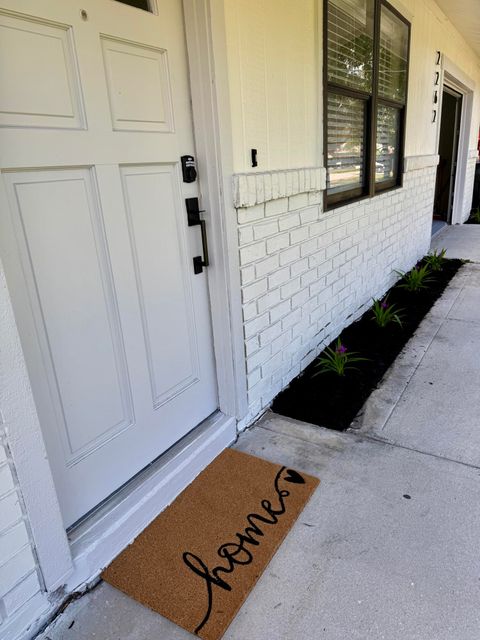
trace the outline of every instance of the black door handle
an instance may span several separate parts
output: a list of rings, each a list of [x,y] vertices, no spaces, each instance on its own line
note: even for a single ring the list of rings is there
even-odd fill
[[[188,198],[185,200],[187,212],[188,226],[200,226],[201,230],[202,245],[203,251],[203,256],[197,256],[193,258],[194,272],[196,274],[202,273],[204,267],[208,267],[209,265],[208,243],[206,231],[206,224],[199,214],[203,212],[199,208],[198,198],[194,197],[195,198]]]

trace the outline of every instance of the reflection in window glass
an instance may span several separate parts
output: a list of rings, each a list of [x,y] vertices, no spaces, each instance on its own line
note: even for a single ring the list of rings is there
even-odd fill
[[[393,108],[379,104],[378,110],[377,125],[376,160],[375,175],[375,179],[377,183],[394,180],[398,173],[399,145],[400,113],[398,109]]]
[[[364,147],[365,125],[365,104],[362,100],[331,93],[328,96],[328,144],[327,187],[328,193],[333,194],[362,187],[364,183]]]
[[[401,102],[405,102],[406,94],[407,70],[408,44],[408,26],[385,7],[381,7],[380,34],[379,76],[378,88],[380,96]]]
[[[372,90],[372,73],[374,16],[374,0],[330,0],[328,4],[328,81],[368,92]]]

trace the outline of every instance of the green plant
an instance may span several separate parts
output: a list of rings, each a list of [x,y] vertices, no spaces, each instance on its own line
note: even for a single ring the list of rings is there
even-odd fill
[[[356,367],[353,367],[351,363],[368,360],[367,358],[359,357],[357,352],[349,352],[347,348],[343,345],[340,338],[338,338],[335,348],[327,347],[318,359],[316,366],[321,369],[313,375],[315,376],[322,373],[333,372],[340,376],[345,376],[345,371],[356,369]]]
[[[470,219],[474,222],[480,224],[480,206],[475,209],[475,210],[471,212]]]
[[[428,264],[425,264],[421,267],[416,267],[408,272],[396,271],[396,273],[402,277],[402,281],[398,286],[405,289],[410,292],[417,292],[423,289],[427,288],[427,286],[433,279],[430,274],[431,270]]]
[[[428,254],[425,258],[425,263],[429,266],[432,271],[441,271],[443,267],[445,260],[446,249],[442,249],[439,253],[437,249]]]
[[[395,305],[390,305],[387,300],[387,297],[384,300],[374,299],[374,303],[372,308],[373,314],[372,320],[374,320],[378,326],[383,328],[392,322],[402,326],[401,317],[401,310],[396,309]]]

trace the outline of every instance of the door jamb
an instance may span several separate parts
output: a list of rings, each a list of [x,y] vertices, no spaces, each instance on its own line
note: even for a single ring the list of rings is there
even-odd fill
[[[453,194],[455,195],[457,187],[459,157],[460,159],[459,148],[462,114],[464,98],[464,94],[459,92],[451,86],[452,83],[448,80],[443,82],[441,88],[442,95],[441,98],[441,107],[438,131],[438,140],[440,140],[443,118],[443,111],[444,95],[446,93],[460,101],[460,114],[457,105],[455,115],[455,123],[456,129],[458,123],[458,129],[455,133],[452,155],[452,161],[455,165],[455,173],[453,181]],[[450,173],[447,217],[445,221],[448,225],[452,225],[453,211],[452,190],[452,178]]]
[[[224,5],[220,0],[183,0],[186,35],[193,109],[194,133],[199,167],[202,208],[206,210],[207,229],[212,250],[212,267],[209,271],[209,286],[219,393],[219,407],[222,412],[239,420],[247,414],[248,409],[242,320],[240,274],[235,210],[233,204],[232,180],[233,170],[233,148],[226,45]]]
[[[460,120],[460,130],[458,142],[456,175],[454,196],[450,220],[450,224],[461,224],[463,220],[463,197],[466,179],[469,150],[469,143],[473,104],[473,93],[475,85],[472,79],[453,63],[447,56],[443,55],[442,58],[441,99],[437,129],[436,148],[438,154],[441,117],[443,102],[443,91],[445,84],[462,95],[462,106]]]
[[[240,419],[247,413],[247,397],[237,244],[231,180],[233,164],[224,19],[222,3],[217,0],[183,0],[189,59],[191,93],[194,105],[194,131],[201,174],[200,187],[204,206],[208,212],[207,224],[213,259],[208,273],[220,409],[225,417]],[[62,586],[74,570],[74,561],[60,511],[24,359],[7,289],[0,279],[0,304],[12,321],[0,338],[0,346],[8,353],[12,351],[12,363],[20,370],[12,375],[17,401],[15,406],[6,405],[9,422],[8,443],[16,469],[46,590],[51,592]],[[11,233],[2,233],[2,257],[11,265],[10,255],[13,250],[5,238]],[[0,205],[7,206],[4,184],[0,179]],[[23,407],[18,413],[16,404]]]

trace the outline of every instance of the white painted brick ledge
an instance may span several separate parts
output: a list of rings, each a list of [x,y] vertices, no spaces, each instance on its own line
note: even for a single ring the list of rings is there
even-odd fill
[[[271,201],[300,194],[324,190],[326,185],[326,170],[322,167],[279,170],[259,173],[237,174],[233,175],[233,184],[234,204],[235,208],[245,208]]]
[[[427,168],[437,166],[439,162],[439,155],[435,154],[434,155],[430,155],[408,156],[404,158],[404,171],[405,173]]]
[[[251,207],[271,201],[302,194],[323,191],[326,187],[326,171],[324,167],[305,168],[278,170],[266,172],[245,174],[233,174],[233,189],[234,207],[238,209]],[[439,155],[430,155],[408,156],[404,158],[404,172],[406,173],[437,166],[439,161]],[[469,157],[476,157],[476,150],[469,151]]]

